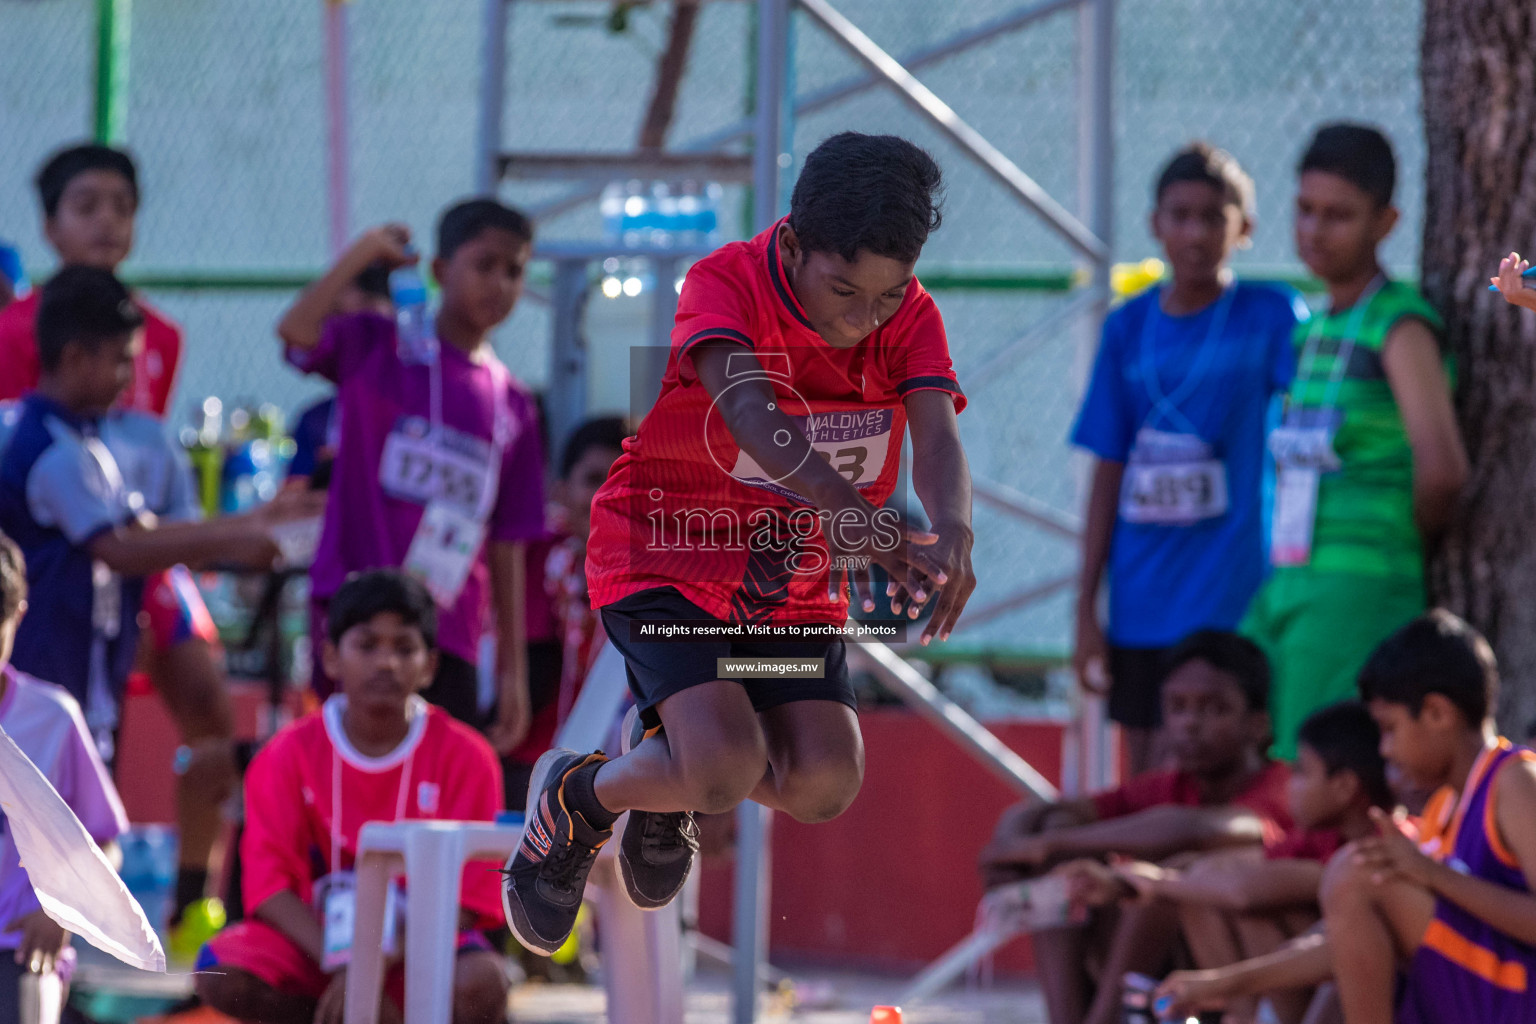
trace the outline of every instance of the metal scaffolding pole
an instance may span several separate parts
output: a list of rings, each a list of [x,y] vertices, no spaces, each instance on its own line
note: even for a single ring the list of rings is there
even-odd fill
[[[1079,203],[1082,214],[1095,236],[1103,241],[1103,250],[1089,259],[1093,305],[1080,322],[1079,363],[1085,374],[1096,347],[1109,304],[1113,223],[1113,134],[1112,107],[1114,39],[1113,19],[1115,0],[1084,0],[1079,10],[1078,32],[1079,118]],[[1079,722],[1083,763],[1082,781],[1089,791],[1112,786],[1117,773],[1104,699],[1084,694]]]
[[[1044,0],[1007,13],[932,45],[907,52],[898,58],[901,65],[911,71],[933,64],[985,43],[1003,34],[1021,29],[1039,20],[1077,6],[1083,0]],[[861,72],[795,99],[791,109],[796,117],[808,116],[881,84],[883,79],[871,72]],[[687,140],[674,148],[679,152],[709,151],[732,142],[750,138],[755,130],[755,120],[749,118]],[[530,213],[538,221],[555,217],[597,197],[602,187],[584,185],[558,198],[532,207]]]
[[[482,22],[481,92],[477,138],[475,188],[480,195],[496,194],[501,174],[502,124],[504,113],[506,65],[506,36],[511,0],[483,0]]]
[[[737,851],[733,922],[733,1024],[752,1024],[756,1020],[758,979],[767,962],[769,909],[771,812],[760,804],[745,800],[737,810]],[[788,41],[791,0],[758,0],[756,79],[756,121],[753,154],[753,222],[755,231],[768,230],[779,217],[780,154],[783,148],[783,112],[786,75],[789,60]]]

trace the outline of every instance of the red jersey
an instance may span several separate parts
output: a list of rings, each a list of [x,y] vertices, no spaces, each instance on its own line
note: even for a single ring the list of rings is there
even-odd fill
[[[735,443],[688,356],[700,341],[726,339],[754,355],[763,369],[728,367],[728,374],[769,380],[779,405],[811,442],[812,449],[849,479],[877,509],[895,489],[906,422],[903,398],[915,390],[939,389],[952,395],[958,412],[966,404],[953,372],[942,319],[931,297],[914,278],[895,314],[852,349],[834,349],[817,334],[794,296],[780,262],[777,225],[748,241],[728,244],[691,267],[682,289],[660,394],[594,499],[586,567],[592,606],[598,608],[645,589],[670,585],[717,619],[733,622],[843,624],[847,616],[847,594],[828,594],[830,559],[817,511],[809,501],[769,475]]]
[[[163,418],[173,389],[183,343],[181,328],[156,310],[140,296],[135,296],[135,302],[145,320],[143,345],[135,361],[133,380],[119,402],[123,407]],[[40,369],[34,328],[42,289],[34,289],[25,297],[0,310],[0,401],[16,399],[37,386]]]
[[[1192,774],[1180,771],[1147,772],[1132,779],[1117,789],[1094,795],[1092,801],[1100,819],[1120,817],[1161,805],[1197,807],[1204,805],[1197,780]],[[1290,768],[1282,762],[1271,762],[1253,777],[1246,788],[1230,801],[1231,805],[1250,810],[1262,820],[1266,844],[1277,843],[1292,826],[1286,792],[1290,775]]]
[[[332,696],[321,709],[284,728],[256,755],[245,777],[246,826],[241,841],[243,899],[248,912],[279,892],[291,891],[306,903],[313,903],[313,884],[334,869],[353,870],[359,831],[366,822],[410,819],[492,821],[502,806],[502,777],[497,757],[483,736],[417,697],[410,702],[412,718],[406,740],[390,754],[371,759],[354,750],[340,722],[346,698]],[[485,862],[467,863],[462,877],[461,906],[492,922],[501,920],[498,865]],[[332,835],[340,840],[333,852]]]

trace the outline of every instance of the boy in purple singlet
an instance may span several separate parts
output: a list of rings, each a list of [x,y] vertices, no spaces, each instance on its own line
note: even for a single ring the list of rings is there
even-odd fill
[[[1531,988],[1536,970],[1536,754],[1497,735],[1492,722],[1499,676],[1490,646],[1473,628],[1449,613],[1436,610],[1414,620],[1379,645],[1359,675],[1360,693],[1381,729],[1383,756],[1417,784],[1450,788],[1455,809],[1439,842],[1417,844],[1400,833],[1383,811],[1373,810],[1379,835],[1356,843],[1333,861],[1323,885],[1322,902],[1340,1000],[1348,1024],[1436,1024],[1466,1021],[1482,1024],[1525,1024],[1536,1019],[1536,992]]]
[[[399,267],[415,261],[406,227],[388,224],[365,233],[284,315],[277,329],[293,365],[337,383],[342,442],[334,458],[324,524],[312,574],[315,620],[323,623],[326,602],[355,570],[402,567],[424,579],[439,608],[438,672],[422,696],[459,719],[487,729],[494,747],[504,754],[521,742],[529,721],[523,598],[526,542],[543,534],[543,455],[533,397],[501,364],[490,347],[490,332],[509,316],[522,291],[524,270],[531,256],[532,225],[523,215],[490,199],[472,199],[449,208],[439,220],[432,272],[442,291],[426,352],[400,345],[394,320],[371,311],[332,318],[338,296],[369,266]],[[494,722],[480,721],[476,665],[482,632],[492,623],[498,635],[498,705]]]

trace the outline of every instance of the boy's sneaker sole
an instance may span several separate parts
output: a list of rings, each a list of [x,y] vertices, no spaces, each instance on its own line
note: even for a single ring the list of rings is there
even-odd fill
[[[581,901],[579,891],[569,914],[569,922],[561,933],[542,934],[534,927],[526,900],[537,899],[537,865],[543,862],[557,845],[560,823],[558,819],[569,815],[561,803],[558,815],[553,814],[547,823],[541,815],[540,802],[557,778],[563,786],[563,777],[571,770],[587,763],[593,755],[582,755],[569,749],[555,748],[542,755],[535,764],[531,775],[523,829],[517,849],[508,859],[503,870],[502,905],[509,929],[517,940],[532,952],[551,956],[564,945],[573,929]],[[598,838],[589,861],[581,871],[580,886],[584,888],[586,872],[590,870],[590,860],[595,860],[596,850],[611,837],[611,830],[597,832],[584,825]],[[544,855],[536,862],[517,863],[525,850],[536,851],[544,847]],[[520,877],[533,888],[533,892],[523,893],[516,884]]]
[[[626,896],[640,910],[653,910],[665,907],[676,897],[686,882],[698,847],[697,826],[690,812],[661,813],[631,810],[621,838],[617,858]],[[638,706],[632,706],[626,714],[621,729],[621,754],[627,754],[644,739],[661,729],[645,730],[641,722]]]

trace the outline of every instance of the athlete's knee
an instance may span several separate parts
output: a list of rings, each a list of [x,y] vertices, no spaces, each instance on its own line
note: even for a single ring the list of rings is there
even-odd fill
[[[700,813],[713,814],[729,811],[748,797],[765,776],[768,766],[766,747],[760,733],[733,738],[730,742],[710,745],[701,749],[691,749],[681,764],[681,777],[691,805],[689,809]]]
[[[856,797],[862,785],[863,765],[859,759],[850,757],[822,762],[793,772],[781,787],[781,794],[788,812],[798,821],[805,823],[820,823],[833,819],[846,811]]]
[[[1328,862],[1319,890],[1319,902],[1325,915],[1357,907],[1363,902],[1369,902],[1375,889],[1368,869],[1357,861],[1355,855],[1356,845],[1351,843],[1340,849]]]

